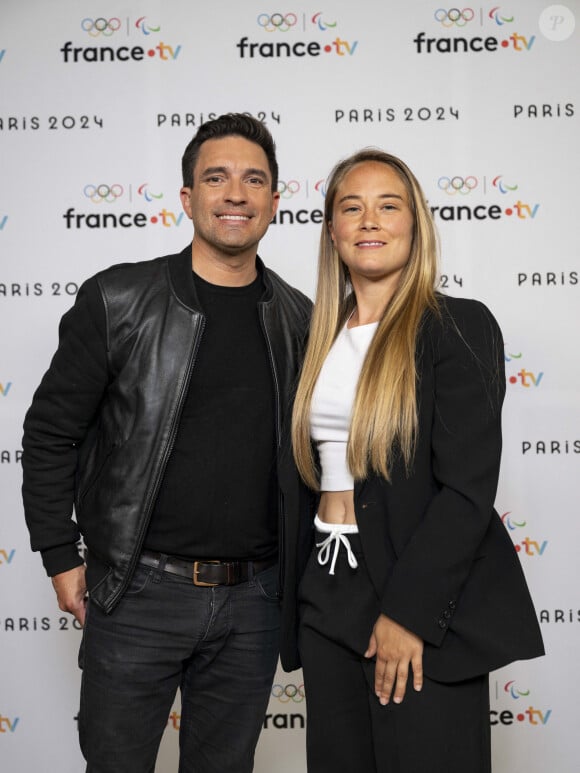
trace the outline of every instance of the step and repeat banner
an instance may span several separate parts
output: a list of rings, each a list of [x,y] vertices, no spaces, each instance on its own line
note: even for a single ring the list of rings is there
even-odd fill
[[[479,298],[489,305],[503,328],[508,391],[504,413],[504,452],[497,507],[514,542],[533,593],[548,653],[544,659],[514,664],[490,677],[494,773],[574,773],[580,766],[576,737],[580,634],[578,483],[580,472],[579,248],[575,233],[578,225],[580,1],[554,5],[536,0],[509,0],[457,7],[419,0],[405,2],[292,0],[286,3],[172,0],[3,0],[0,6],[0,492],[0,765],[4,773],[38,770],[77,773],[84,768],[75,733],[80,675],[75,665],[80,633],[72,617],[60,612],[38,556],[31,553],[20,500],[22,418],[57,343],[57,325],[85,278],[112,263],[149,258],[182,249],[191,239],[191,224],[179,207],[180,157],[195,130],[205,121],[228,111],[248,112],[266,123],[278,142],[281,206],[259,250],[267,264],[312,297],[326,178],[335,161],[360,148],[377,145],[406,159],[424,186],[441,237],[442,289],[452,295]],[[301,674],[278,671],[257,754],[257,773],[304,771],[305,699]],[[179,700],[170,714],[159,757],[157,773],[176,771]]]

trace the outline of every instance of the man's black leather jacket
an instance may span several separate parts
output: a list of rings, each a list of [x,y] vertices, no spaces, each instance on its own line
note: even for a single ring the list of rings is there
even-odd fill
[[[116,265],[88,280],[80,289],[75,306],[61,319],[59,347],[34,397],[25,420],[23,446],[23,497],[33,550],[40,550],[49,576],[82,564],[76,545],[82,533],[87,549],[87,582],[91,597],[104,611],[110,612],[122,596],[136,565],[156,497],[172,446],[204,326],[204,317],[196,297],[191,269],[191,247],[181,253],[144,262]],[[271,362],[275,387],[277,440],[281,447],[303,351],[311,307],[310,301],[259,262],[267,290],[258,307]],[[281,548],[285,528],[281,507]],[[77,523],[72,518],[73,500]]]

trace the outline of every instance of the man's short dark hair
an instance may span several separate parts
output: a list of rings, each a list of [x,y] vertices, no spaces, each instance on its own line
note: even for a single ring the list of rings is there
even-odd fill
[[[278,183],[278,168],[275,145],[274,141],[269,131],[262,122],[249,115],[238,113],[230,113],[219,116],[216,120],[204,122],[186,148],[182,158],[182,166],[183,186],[192,187],[195,167],[201,146],[206,140],[217,139],[229,136],[239,136],[260,146],[264,151],[267,159],[272,180],[272,191],[276,192]]]

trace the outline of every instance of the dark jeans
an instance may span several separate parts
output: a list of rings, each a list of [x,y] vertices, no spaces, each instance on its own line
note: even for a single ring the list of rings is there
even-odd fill
[[[179,773],[245,773],[253,770],[254,752],[266,710],[278,656],[279,606],[276,596],[278,567],[274,566],[255,576],[251,581],[231,587],[198,588],[185,578],[140,565],[118,607],[108,616],[90,603],[78,662],[83,670],[79,722],[81,749],[87,761],[87,773],[153,773],[158,749],[178,686],[181,690],[180,749]]]

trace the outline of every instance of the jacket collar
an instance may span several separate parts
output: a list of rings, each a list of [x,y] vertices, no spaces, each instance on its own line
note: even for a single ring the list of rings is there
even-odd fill
[[[168,256],[168,269],[173,292],[182,304],[195,311],[202,313],[201,307],[194,284],[191,257],[191,242],[180,253]],[[256,255],[256,267],[262,278],[266,291],[260,301],[267,302],[273,298],[273,286],[267,270],[261,258]]]

